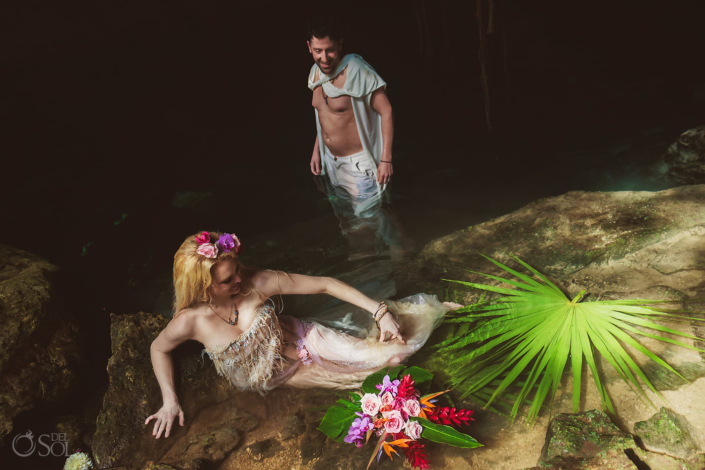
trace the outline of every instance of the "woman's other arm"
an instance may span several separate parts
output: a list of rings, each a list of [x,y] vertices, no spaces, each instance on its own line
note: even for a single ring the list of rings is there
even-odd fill
[[[287,295],[306,294],[327,294],[364,309],[374,315],[380,304],[361,292],[339,280],[328,277],[316,277],[297,274],[285,274],[268,271],[259,272],[264,275],[261,290],[269,296],[281,294]],[[391,333],[391,338],[397,338],[403,343],[405,342],[399,332],[397,323],[392,315],[386,315],[380,320],[381,334],[380,340],[384,340],[387,332]]]
[[[164,438],[169,437],[174,419],[178,416],[180,425],[184,426],[184,414],[179,404],[174,385],[174,370],[171,352],[180,344],[193,337],[193,322],[191,316],[184,312],[174,318],[152,343],[150,349],[153,368],[162,393],[163,406],[157,413],[147,418],[145,426],[153,419],[156,419],[153,434],[158,439],[165,430]]]

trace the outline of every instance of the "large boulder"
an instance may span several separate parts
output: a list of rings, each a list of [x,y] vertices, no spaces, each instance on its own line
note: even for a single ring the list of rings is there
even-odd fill
[[[698,446],[693,436],[694,432],[688,421],[685,417],[666,408],[662,407],[659,412],[647,420],[635,423],[634,430],[635,434],[640,437],[645,448],[650,451],[662,453],[683,459],[688,459],[698,454]]]
[[[596,410],[591,410],[583,413],[573,414],[558,414],[550,422],[541,456],[539,463],[563,469],[584,468],[588,463],[591,468],[637,468],[624,450],[637,448],[635,441],[631,435],[623,432],[615,426],[604,412]]]
[[[0,357],[0,440],[13,429],[12,419],[22,412],[43,405],[59,402],[66,398],[76,384],[77,372],[81,362],[81,355],[77,340],[79,330],[77,325],[63,309],[53,285],[53,279],[58,268],[36,255],[0,244]]]
[[[560,196],[535,201],[512,213],[453,233],[430,242],[410,265],[396,274],[398,292],[403,296],[421,290],[447,298],[473,302],[479,294],[440,280],[451,279],[473,282],[488,282],[485,278],[469,270],[495,274],[504,273],[481,256],[486,255],[503,262],[512,263],[510,255],[514,255],[551,277],[572,292],[586,289],[594,294],[609,291],[625,293],[643,290],[653,286],[664,286],[691,296],[705,289],[705,185],[680,187],[658,192],[570,192]]]
[[[172,353],[175,369],[175,381],[180,404],[184,412],[186,424],[183,428],[175,421],[170,437],[157,439],[152,436],[153,424],[143,425],[146,418],[159,410],[162,405],[161,392],[152,367],[150,353],[151,343],[168,322],[163,316],[140,312],[121,316],[111,314],[111,338],[112,356],[108,362],[109,386],[103,400],[103,407],[96,421],[96,431],[91,442],[94,458],[98,469],[121,465],[130,468],[140,468],[147,462],[159,462],[179,468],[192,468],[219,461],[239,443],[240,433],[255,429],[258,420],[246,412],[239,410],[231,399],[235,393],[226,380],[218,377],[211,363],[202,359],[199,345],[194,342],[184,344]]]
[[[659,173],[666,179],[675,184],[682,185],[702,184],[705,183],[705,126],[700,126],[686,131],[669,147],[668,151],[664,154],[658,167]]]

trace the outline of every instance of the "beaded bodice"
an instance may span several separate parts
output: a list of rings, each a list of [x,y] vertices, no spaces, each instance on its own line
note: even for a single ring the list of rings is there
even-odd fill
[[[265,392],[273,387],[267,383],[272,376],[283,368],[282,349],[282,333],[273,307],[269,305],[263,305],[258,307],[256,315],[250,327],[237,338],[231,342],[204,349],[202,354],[207,354],[214,364],[219,375],[227,378],[232,385],[241,391],[254,390]]]

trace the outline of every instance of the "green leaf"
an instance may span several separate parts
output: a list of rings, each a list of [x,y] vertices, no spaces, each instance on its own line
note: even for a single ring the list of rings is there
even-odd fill
[[[404,371],[404,375],[410,375],[414,381],[414,388],[422,394],[427,393],[430,388],[431,382],[433,378],[433,374],[431,372],[419,367],[413,366],[408,368]]]
[[[377,384],[382,383],[385,376],[389,368],[384,368],[370,375],[363,381],[362,388],[363,392],[368,393],[378,393],[379,391],[376,387]]]
[[[332,406],[326,413],[317,429],[325,434],[330,438],[338,442],[342,442],[348,431],[353,421],[356,417],[355,412],[345,407],[337,406]]]
[[[352,392],[351,391],[350,396],[355,402],[360,403],[361,401],[361,395],[360,395],[357,393]]]
[[[531,273],[523,274],[487,257],[489,261],[517,279],[506,279],[498,276],[482,274],[485,278],[501,282],[503,286],[456,281],[452,282],[500,295],[493,300],[454,312],[448,322],[461,324],[470,330],[458,330],[455,336],[440,343],[436,354],[444,354],[449,385],[457,389],[461,397],[472,397],[488,408],[495,404],[505,409],[511,403],[511,419],[521,414],[521,409],[528,404],[527,420],[531,423],[536,419],[545,401],[552,404],[568,362],[573,367],[573,409],[579,411],[583,361],[589,368],[605,409],[614,414],[614,408],[597,369],[596,353],[600,354],[645,404],[653,405],[644,391],[643,383],[660,398],[659,393],[624,347],[629,345],[668,371],[678,374],[672,367],[633,338],[643,337],[698,351],[704,351],[681,340],[703,340],[694,335],[661,325],[657,321],[681,321],[689,325],[691,318],[677,315],[683,311],[659,308],[654,305],[674,302],[637,299],[610,301],[580,302],[583,292],[573,299],[538,271],[516,257],[512,257]]]
[[[464,448],[475,448],[483,446],[474,439],[474,438],[466,434],[460,432],[449,426],[436,424],[423,418],[414,417],[409,419],[419,422],[423,428],[421,436],[433,442]]]
[[[361,407],[360,403],[355,403],[344,399],[340,399],[336,402],[342,405],[348,409],[353,411],[356,412],[361,412]]]
[[[399,377],[399,373],[407,367],[403,365],[398,365],[388,371],[388,375],[390,376],[390,380],[393,380],[398,378]]]

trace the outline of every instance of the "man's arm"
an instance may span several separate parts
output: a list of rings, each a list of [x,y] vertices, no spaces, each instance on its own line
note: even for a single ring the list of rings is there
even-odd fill
[[[381,117],[383,148],[382,156],[377,173],[377,180],[380,184],[384,184],[388,183],[393,173],[392,158],[392,147],[394,128],[392,107],[388,99],[383,87],[373,91],[371,98],[371,106]]]
[[[315,141],[312,157],[310,164],[311,170],[314,175],[321,175],[321,158],[319,145],[318,138],[317,134]]]

